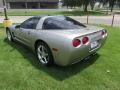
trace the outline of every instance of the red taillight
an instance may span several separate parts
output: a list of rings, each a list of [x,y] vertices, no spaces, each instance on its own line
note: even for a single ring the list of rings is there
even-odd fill
[[[76,47],[80,45],[81,43],[82,42],[78,39],[74,39],[73,42],[73,46]]]
[[[88,37],[83,37],[82,39],[82,43],[85,44],[89,41]]]

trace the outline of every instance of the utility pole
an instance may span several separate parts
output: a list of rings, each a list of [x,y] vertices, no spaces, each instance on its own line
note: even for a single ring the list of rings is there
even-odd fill
[[[6,7],[6,3],[5,0],[3,0],[4,12],[5,16],[5,20],[8,20]]]

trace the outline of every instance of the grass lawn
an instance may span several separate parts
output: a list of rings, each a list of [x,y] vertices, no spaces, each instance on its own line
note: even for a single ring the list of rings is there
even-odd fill
[[[11,16],[32,16],[45,15],[59,15],[72,16],[83,16],[87,14],[86,12],[80,11],[75,11],[77,10],[73,11],[64,11],[50,10],[13,10],[11,11],[12,10],[8,11],[8,15]],[[107,15],[107,14],[95,11],[89,11],[89,15],[98,16],[103,16]],[[4,14],[5,13],[0,13],[0,16],[3,16]]]
[[[40,65],[36,59],[35,55],[28,49],[24,46],[18,43],[12,43],[6,40],[5,37],[5,29],[0,26],[0,76],[0,90],[120,90],[120,28],[104,26],[108,31],[109,36],[106,43],[103,48],[99,50],[97,55],[89,60],[82,61],[79,63],[71,66],[63,67],[56,66],[50,67],[49,68],[44,66]]]

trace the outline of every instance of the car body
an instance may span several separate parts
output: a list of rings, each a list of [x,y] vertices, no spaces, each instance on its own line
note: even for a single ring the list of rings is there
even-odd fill
[[[92,54],[94,54],[97,50],[101,48],[106,40],[107,36],[107,33],[105,29],[100,27],[84,25],[68,17],[66,17],[61,15],[58,15],[54,16],[39,16],[33,17],[27,20],[20,25],[14,25],[6,28],[9,30],[10,34],[12,37],[12,39],[16,40],[30,47],[32,50],[36,52],[36,46],[38,42],[43,42],[42,45],[44,46],[43,43],[49,48],[49,53],[50,51],[52,58],[50,59],[53,59],[54,63],[59,65],[64,66],[76,63],[87,57]],[[9,34],[7,34],[9,40]],[[43,62],[42,64],[44,64]],[[45,53],[44,54],[45,56]],[[38,56],[39,58],[39,55]],[[40,57],[41,59],[41,56]]]

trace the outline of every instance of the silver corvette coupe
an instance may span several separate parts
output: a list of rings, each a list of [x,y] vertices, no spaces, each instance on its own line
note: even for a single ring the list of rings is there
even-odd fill
[[[68,17],[57,15],[59,16],[38,16],[30,18],[19,25],[14,25],[6,28],[6,32],[8,40],[10,41],[14,41],[16,40],[28,46],[35,52],[37,56],[39,61],[44,65],[50,65],[54,64],[54,63],[59,65],[64,66],[76,63],[93,54],[99,49],[101,48],[101,47],[104,43],[107,37],[107,33],[105,29],[103,28],[92,26],[90,26],[84,25],[79,22]]]

